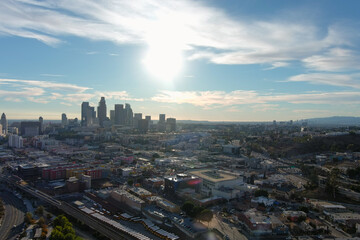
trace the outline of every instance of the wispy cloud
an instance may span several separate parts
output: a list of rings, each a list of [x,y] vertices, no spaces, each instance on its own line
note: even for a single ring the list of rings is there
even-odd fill
[[[105,91],[101,92],[97,91],[96,93],[95,91],[95,95],[99,97],[103,96],[108,99],[120,100],[127,101],[144,101],[144,99],[140,98],[134,98],[130,96],[128,92],[124,91]]]
[[[64,75],[58,74],[52,74],[44,73],[39,75],[42,75],[40,76],[51,77],[64,77]]]
[[[89,51],[91,52],[86,52],[87,55],[92,55],[99,54],[99,52],[93,51]]]
[[[68,102],[60,102],[60,104],[67,106],[72,106],[74,105]]]
[[[128,101],[142,101],[145,99],[132,97],[127,91],[106,91],[102,92],[98,91],[94,91],[90,88],[66,83],[45,81],[12,79],[0,79],[0,84],[2,84],[8,89],[4,90],[0,90],[0,97],[8,101],[18,102],[21,101],[29,101],[37,103],[48,103],[52,101],[57,101],[64,105],[69,105],[78,104],[84,101],[97,100],[103,96],[109,99]]]
[[[250,107],[253,109],[253,110],[258,112],[259,111],[263,112],[276,110],[279,109],[279,104],[257,104]]]
[[[56,45],[63,41],[64,36],[74,36],[97,40],[111,41],[118,44],[146,44],[149,37],[155,33],[160,34],[163,39],[176,39],[188,53],[190,59],[204,58],[214,63],[221,64],[249,64],[262,63],[271,64],[273,68],[285,66],[288,61],[304,59],[305,64],[310,67],[331,69],[320,63],[325,61],[318,58],[329,48],[335,49],[341,46],[351,47],[352,42],[357,41],[355,31],[349,31],[350,26],[337,23],[322,28],[311,22],[303,23],[289,19],[285,16],[281,19],[252,20],[241,15],[236,19],[227,14],[224,10],[209,6],[202,2],[186,0],[182,1],[170,1],[152,0],[148,1],[82,0],[73,1],[67,0],[54,0],[44,1],[24,0],[20,1],[2,0],[0,4],[0,33],[4,35],[18,36],[36,39],[50,45]],[[88,52],[89,55],[97,52]]]
[[[329,110],[317,109],[294,109],[296,110],[292,110],[292,112],[297,113],[305,114],[320,113],[330,113],[330,111]]]
[[[185,92],[177,91],[162,91],[153,97],[152,96],[152,100],[158,102],[183,104],[184,103],[202,107],[204,108],[214,106],[225,106],[241,104],[258,103],[262,103],[257,97],[257,93],[254,91],[243,91],[239,90],[228,93],[221,91],[183,91]]]
[[[275,62],[270,64],[273,66],[266,68],[264,69],[266,70],[270,70],[282,67],[285,67],[289,65],[289,63],[287,62]]]
[[[64,91],[71,91],[82,92],[91,88],[86,87],[82,87],[74,84],[45,81],[31,80],[11,79],[0,79],[0,83],[11,85],[14,84],[20,84],[38,87]]]
[[[289,94],[274,94],[268,95],[260,94],[255,91],[247,91],[237,90],[232,92],[216,91],[162,91],[153,97],[152,100],[158,102],[166,103],[189,104],[207,109],[219,106],[228,106],[248,104],[261,104],[259,105],[254,105],[255,108],[266,110],[275,109],[278,103],[307,104],[330,104],[334,105],[341,104],[356,104],[360,103],[360,92],[327,92],[311,93]]]
[[[308,82],[312,84],[329,85],[333,86],[348,87],[360,89],[360,74],[343,74],[321,73],[310,73],[308,74],[302,74],[290,77],[287,81],[296,82]]]
[[[11,98],[15,97],[16,98],[29,97],[40,96],[44,94],[44,90],[41,88],[31,87],[27,87],[20,90],[0,90],[0,97],[3,98]]]
[[[340,48],[333,48],[321,54],[311,56],[303,59],[305,66],[312,69],[322,71],[339,71],[356,70],[360,70],[360,64],[359,66],[360,59],[359,52],[352,50]]]

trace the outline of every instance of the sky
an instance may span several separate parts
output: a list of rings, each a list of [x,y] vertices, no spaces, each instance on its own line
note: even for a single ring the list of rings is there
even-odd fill
[[[80,102],[87,101],[96,107],[102,95],[106,98],[108,113],[116,103],[130,103],[135,113],[140,112],[157,120],[159,112],[181,120],[246,121],[298,120],[315,117],[338,116],[360,116],[360,13],[360,1],[356,0],[306,0],[300,1],[260,0],[197,1],[127,0],[0,0],[0,112],[5,112],[8,119],[35,119],[42,115],[44,119],[60,119],[63,112],[70,118],[80,117]]]

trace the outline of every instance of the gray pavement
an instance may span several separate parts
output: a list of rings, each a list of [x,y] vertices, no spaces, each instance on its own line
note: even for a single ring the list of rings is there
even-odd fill
[[[3,201],[5,209],[5,212],[0,229],[0,240],[10,239],[15,238],[16,235],[21,232],[22,228],[23,228],[22,224],[24,220],[25,211],[24,210],[24,206],[21,200],[19,199],[9,192],[1,192],[0,197]],[[16,225],[15,229],[14,225]]]

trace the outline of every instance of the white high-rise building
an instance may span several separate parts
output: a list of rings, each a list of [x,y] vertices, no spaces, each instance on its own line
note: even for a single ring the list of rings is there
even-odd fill
[[[20,136],[11,134],[9,137],[8,143],[9,147],[18,148],[22,148],[23,146],[23,138]]]

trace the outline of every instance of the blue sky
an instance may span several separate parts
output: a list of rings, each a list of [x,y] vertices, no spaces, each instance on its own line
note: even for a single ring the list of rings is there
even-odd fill
[[[360,66],[359,1],[186,1],[164,1],[56,0],[51,1],[21,0],[2,0],[0,6],[0,111],[5,112],[10,119],[32,119],[42,116],[46,119],[59,119],[63,111],[71,118],[80,116],[80,103],[87,100],[96,107],[101,96],[105,96],[109,110],[117,103],[130,103],[134,111],[157,118],[160,112],[179,119],[239,121],[258,121],[285,120],[340,115],[360,116]]]

